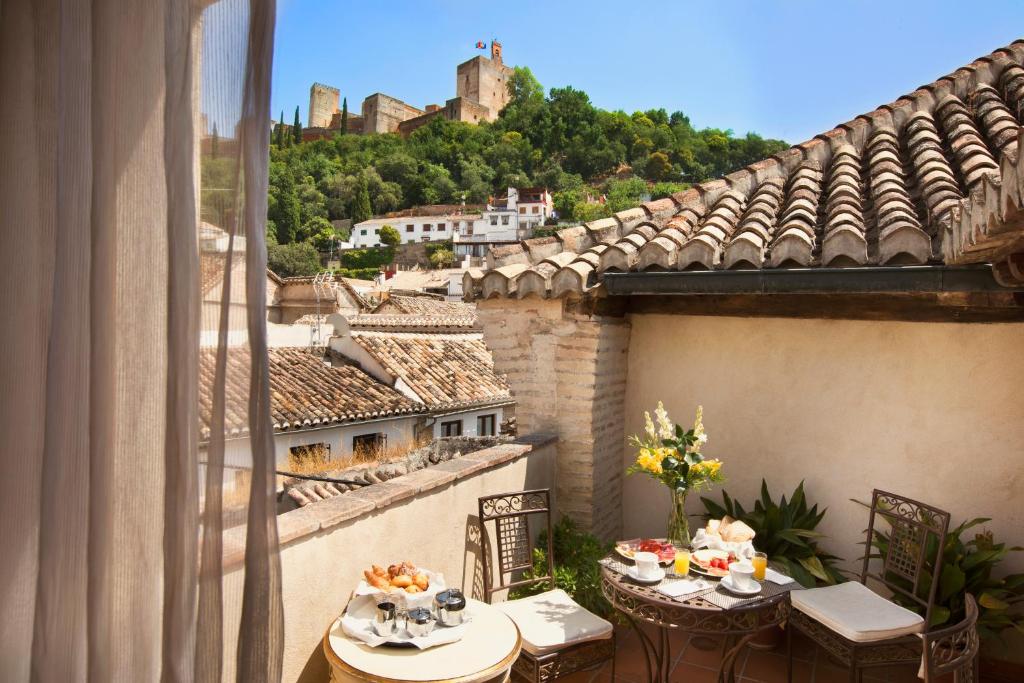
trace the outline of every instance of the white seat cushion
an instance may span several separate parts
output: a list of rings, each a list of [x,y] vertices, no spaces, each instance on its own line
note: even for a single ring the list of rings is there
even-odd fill
[[[493,605],[508,615],[519,628],[525,650],[534,655],[542,655],[572,644],[611,637],[613,628],[611,623],[593,614],[577,604],[564,590],[556,589],[525,598],[498,603]]]
[[[858,642],[873,642],[921,632],[925,623],[921,616],[888,600],[857,581],[819,588],[793,591],[790,595],[793,607],[851,641]]]

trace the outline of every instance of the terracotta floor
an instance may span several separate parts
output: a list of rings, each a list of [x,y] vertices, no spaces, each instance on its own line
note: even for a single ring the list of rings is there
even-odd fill
[[[671,683],[716,683],[720,641],[697,636],[695,644],[686,633],[672,633],[671,648],[673,667],[670,677]],[[794,683],[845,683],[849,680],[847,671],[830,662],[826,654],[801,637],[794,641]],[[786,679],[786,654],[784,640],[776,651],[746,650],[739,655],[735,666],[739,683],[784,683]],[[628,627],[617,630],[616,683],[642,683],[646,678],[642,647],[636,634]],[[916,668],[903,666],[886,669],[865,670],[864,681],[874,683],[884,681],[888,683],[919,683]],[[611,683],[610,665],[596,671],[579,673],[560,679],[559,683]],[[707,649],[713,642],[714,649]]]

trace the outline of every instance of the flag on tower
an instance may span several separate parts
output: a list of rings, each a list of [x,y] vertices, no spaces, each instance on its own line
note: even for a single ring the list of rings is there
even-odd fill
[[[486,43],[482,41],[477,41],[475,45],[476,49],[486,49]]]

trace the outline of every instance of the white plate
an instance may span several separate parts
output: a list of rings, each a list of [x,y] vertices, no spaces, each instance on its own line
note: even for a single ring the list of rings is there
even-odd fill
[[[728,591],[735,594],[744,596],[755,595],[761,592],[762,588],[758,582],[751,580],[754,582],[754,586],[748,589],[741,589],[733,584],[731,576],[726,576],[721,579],[720,584]]]
[[[627,576],[638,583],[651,585],[659,583],[665,578],[666,574],[664,570],[659,568],[655,574],[650,577],[641,577],[638,575],[636,566],[630,566],[627,570]]]

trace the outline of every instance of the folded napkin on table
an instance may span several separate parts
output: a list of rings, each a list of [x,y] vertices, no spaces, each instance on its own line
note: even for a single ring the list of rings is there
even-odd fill
[[[781,585],[789,584],[794,582],[794,579],[770,568],[767,568],[765,574],[765,579],[774,583]]]
[[[713,583],[703,579],[683,579],[675,581],[664,582],[657,587],[657,591],[669,597],[675,598],[708,589],[713,587]]]

